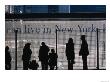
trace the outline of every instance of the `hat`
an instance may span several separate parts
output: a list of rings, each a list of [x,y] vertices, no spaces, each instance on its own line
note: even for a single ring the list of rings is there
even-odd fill
[[[31,43],[26,43],[26,45],[31,45]]]
[[[85,39],[85,35],[81,35],[81,39]]]
[[[7,50],[9,50],[9,47],[7,46],[4,48]]]

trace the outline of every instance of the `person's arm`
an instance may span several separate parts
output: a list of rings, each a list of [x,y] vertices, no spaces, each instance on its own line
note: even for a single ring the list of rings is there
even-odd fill
[[[57,52],[56,54],[56,58],[58,58]]]
[[[48,51],[49,52],[50,51],[49,47],[47,45]]]
[[[82,43],[81,46],[79,53],[79,56],[83,55],[82,54]]]
[[[40,47],[38,56],[39,58],[39,62],[41,59],[41,45]]]
[[[67,57],[67,43],[66,45],[66,50],[65,51]]]

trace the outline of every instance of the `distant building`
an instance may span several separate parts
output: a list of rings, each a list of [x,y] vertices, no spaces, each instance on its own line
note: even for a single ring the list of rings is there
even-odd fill
[[[83,12],[87,13],[87,12],[91,13],[89,12],[106,12],[106,7],[103,5],[6,5],[5,8],[5,12],[8,13],[13,13],[17,14],[24,13],[72,13],[81,12],[79,13]]]
[[[5,8],[5,13],[14,13],[14,6],[12,5],[6,5]]]

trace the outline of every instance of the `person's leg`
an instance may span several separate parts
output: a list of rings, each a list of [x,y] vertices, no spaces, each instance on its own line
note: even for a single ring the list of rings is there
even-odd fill
[[[82,56],[83,62],[83,69],[86,70],[88,69],[87,64],[87,56]]]
[[[53,70],[55,70],[55,64],[53,67]]]
[[[73,70],[73,60],[71,60],[70,63],[70,69]]]
[[[5,69],[8,70],[10,70],[11,69],[10,64],[11,63],[9,63],[5,65]]]
[[[25,62],[23,60],[23,70],[25,70]]]
[[[57,61],[56,59],[56,63],[55,68],[56,66],[55,70],[56,70],[58,69],[57,65]]]
[[[71,70],[71,63],[69,59],[68,62],[68,70]]]
[[[26,61],[23,61],[23,70],[28,70],[28,66]]]
[[[7,65],[6,63],[5,66],[5,70],[8,70]]]
[[[9,63],[9,70],[11,70],[11,63]]]
[[[48,60],[46,60],[45,63],[45,70],[48,70]]]
[[[85,70],[85,58],[86,57],[82,56],[83,64],[83,70]]]
[[[28,70],[30,64],[29,61],[31,60],[28,60],[27,63],[27,68]]]
[[[85,69],[87,70],[88,69],[87,62],[87,55],[85,58]]]
[[[42,60],[41,62],[42,70],[46,69],[45,68],[44,62]]]
[[[53,66],[51,64],[50,69],[51,70],[53,70]]]
[[[55,66],[53,64],[52,69],[53,71]]]

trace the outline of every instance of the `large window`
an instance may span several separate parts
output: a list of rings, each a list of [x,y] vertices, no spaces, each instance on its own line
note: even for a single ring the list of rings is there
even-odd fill
[[[106,12],[106,6],[104,5],[70,5],[70,9],[71,13],[78,12],[90,12],[88,13],[93,12]]]
[[[14,5],[14,12],[15,14],[24,13],[24,6],[20,5],[16,5],[15,7]]]
[[[59,11],[58,7],[59,9],[58,5],[48,5],[48,13],[58,13],[59,12],[58,9]]]

